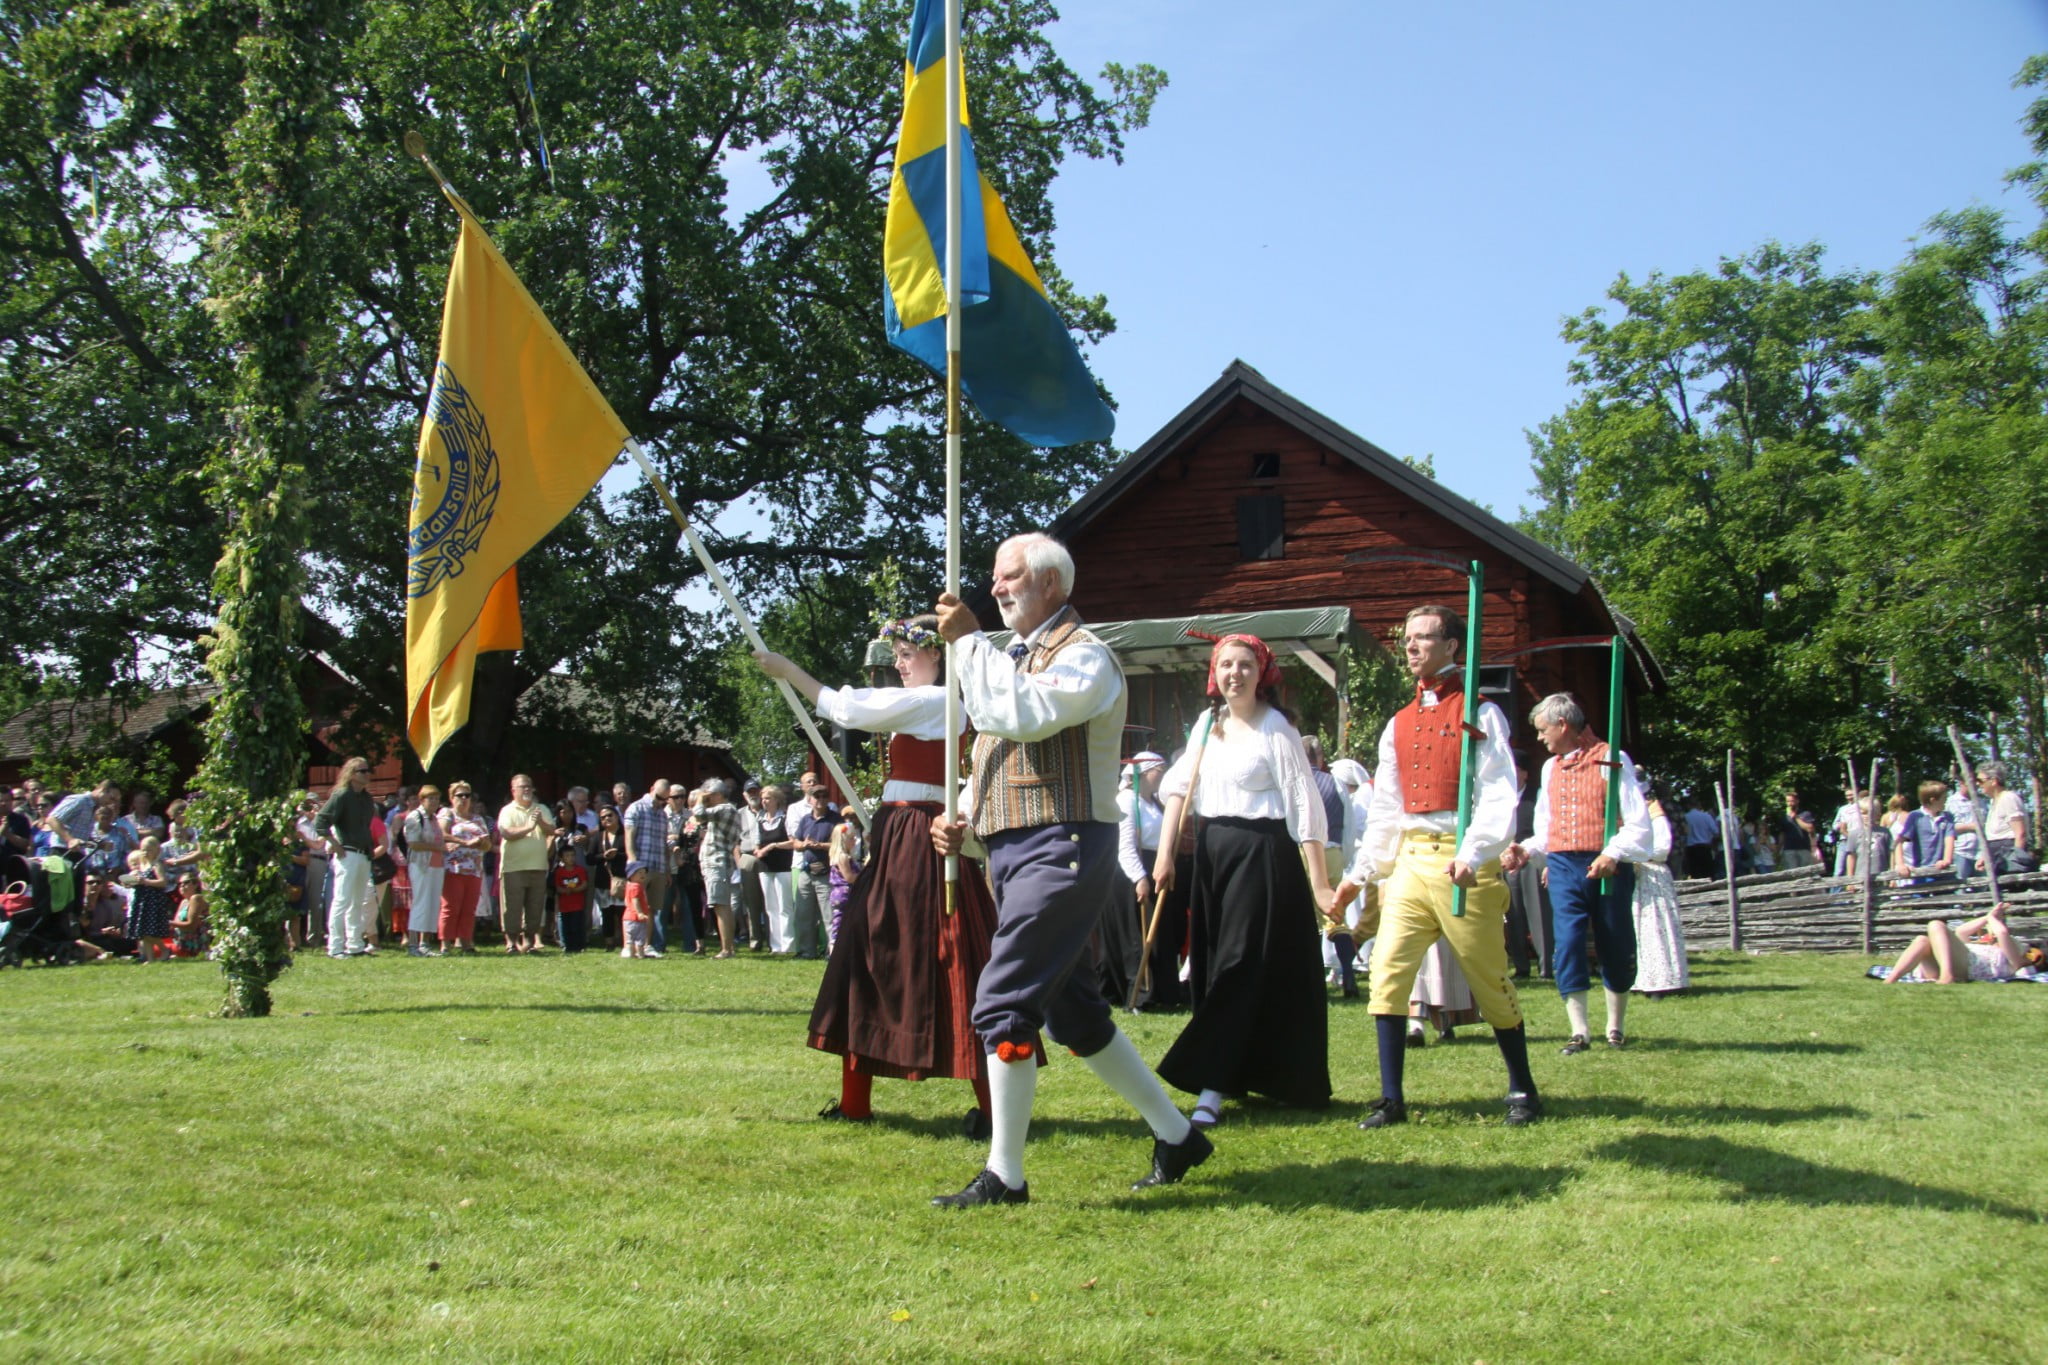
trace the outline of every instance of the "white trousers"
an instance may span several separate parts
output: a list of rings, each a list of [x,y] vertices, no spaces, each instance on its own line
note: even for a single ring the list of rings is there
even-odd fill
[[[441,896],[445,875],[445,866],[430,866],[431,853],[419,853],[408,856],[408,877],[411,890],[411,904],[407,926],[408,932],[437,936]]]
[[[330,953],[361,950],[365,944],[365,935],[373,913],[373,882],[369,857],[359,852],[347,849],[333,861],[333,894],[328,921],[328,949]]]
[[[769,950],[778,953],[790,951],[793,945],[791,919],[793,892],[791,871],[773,872],[763,869],[760,878],[769,930]]]

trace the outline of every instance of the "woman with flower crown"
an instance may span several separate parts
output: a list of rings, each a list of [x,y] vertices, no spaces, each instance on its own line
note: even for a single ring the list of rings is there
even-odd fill
[[[821,1119],[871,1121],[871,1087],[874,1076],[916,1080],[943,1076],[972,1081],[978,1102],[962,1125],[968,1137],[987,1138],[991,1110],[983,1048],[970,1023],[977,980],[988,958],[995,922],[993,903],[982,877],[963,864],[953,913],[947,914],[943,858],[933,849],[929,825],[944,803],[944,655],[935,615],[890,622],[880,634],[891,643],[900,688],[826,688],[789,659],[769,651],[754,654],[765,673],[786,680],[813,703],[820,718],[849,729],[889,734],[887,779],[869,836],[870,857],[852,885],[809,1025],[809,1046],[843,1056],[841,1097],[820,1112]]]
[[[1271,650],[1256,636],[1231,633],[1213,646],[1206,691],[1213,705],[1189,735],[1188,747],[1160,784],[1166,816],[1153,876],[1156,886],[1170,888],[1176,878],[1174,853],[1183,819],[1201,814],[1190,894],[1192,1017],[1156,1070],[1170,1085],[1199,1095],[1192,1122],[1205,1127],[1219,1122],[1225,1097],[1257,1093],[1296,1107],[1325,1108],[1331,1096],[1319,926],[1334,910],[1324,855],[1326,817],[1298,732],[1279,703],[1280,672]]]

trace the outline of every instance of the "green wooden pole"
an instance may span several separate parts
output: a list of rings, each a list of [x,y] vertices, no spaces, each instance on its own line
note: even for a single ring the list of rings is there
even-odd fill
[[[1618,635],[1611,639],[1611,661],[1607,743],[1609,748],[1609,769],[1604,823],[1606,840],[1611,843],[1618,831],[1620,820],[1620,794],[1622,782],[1619,760],[1623,721],[1624,654],[1622,637]]]
[[[1480,684],[1478,666],[1483,595],[1483,564],[1475,559],[1469,562],[1467,628],[1464,655],[1464,699],[1456,840],[1454,862],[1469,826],[1477,763],[1477,728]],[[1454,889],[1453,916],[1462,917],[1466,908],[1467,888],[1458,884]]]

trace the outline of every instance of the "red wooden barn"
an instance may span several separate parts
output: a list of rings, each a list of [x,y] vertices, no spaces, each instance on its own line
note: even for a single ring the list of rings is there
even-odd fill
[[[1485,571],[1481,684],[1510,713],[1519,750],[1540,755],[1526,713],[1544,694],[1565,689],[1579,695],[1594,723],[1605,731],[1610,661],[1608,650],[1580,648],[1530,654],[1499,665],[1502,655],[1549,638],[1622,635],[1627,643],[1626,690],[1631,698],[1662,684],[1657,666],[1628,621],[1611,610],[1585,570],[1282,391],[1238,360],[1207,390],[1070,507],[1048,530],[1068,545],[1078,566],[1073,603],[1092,622],[1330,607],[1348,607],[1358,636],[1384,642],[1416,604],[1436,602],[1465,610],[1465,577],[1442,567],[1412,562],[1351,563],[1359,552],[1417,550],[1482,561]],[[1354,735],[1349,748],[1369,754],[1377,736]]]

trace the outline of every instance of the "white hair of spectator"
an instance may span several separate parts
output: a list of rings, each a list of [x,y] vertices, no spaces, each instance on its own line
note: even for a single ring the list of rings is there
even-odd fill
[[[1544,697],[1530,712],[1531,723],[1539,728],[1561,722],[1573,731],[1586,726],[1586,716],[1579,702],[1570,693],[1556,693]]]
[[[580,797],[586,801],[590,798],[588,788],[583,786],[572,786],[565,794],[565,799],[574,800]]]
[[[731,788],[729,783],[723,779],[714,777],[706,780],[699,789],[703,793],[716,795],[729,799],[731,795]]]
[[[1004,542],[1003,548],[1015,547],[1023,558],[1027,570],[1036,576],[1050,572],[1056,577],[1062,597],[1070,596],[1075,578],[1075,565],[1070,553],[1061,542],[1041,532],[1028,532],[1013,537]]]

